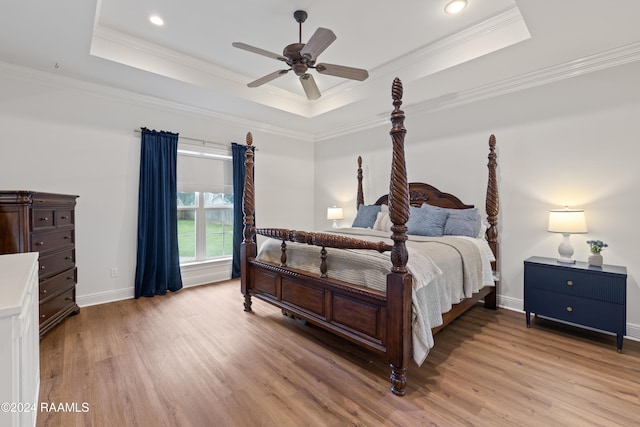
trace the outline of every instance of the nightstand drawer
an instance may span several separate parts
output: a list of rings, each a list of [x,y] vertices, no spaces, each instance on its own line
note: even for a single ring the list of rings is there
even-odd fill
[[[528,290],[525,299],[525,310],[540,315],[581,325],[624,335],[626,331],[625,318],[626,320],[625,306],[617,304],[550,292],[538,289]]]
[[[588,272],[572,269],[550,267],[526,263],[525,268],[525,281],[528,287],[563,294],[619,304],[625,304],[626,286],[626,277],[607,274],[600,274],[596,272]]]

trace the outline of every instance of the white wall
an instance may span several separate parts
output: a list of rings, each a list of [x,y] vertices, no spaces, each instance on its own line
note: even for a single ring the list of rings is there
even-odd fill
[[[5,190],[29,190],[80,195],[77,205],[76,249],[78,272],[77,299],[80,306],[133,297],[136,251],[137,207],[140,137],[134,130],[141,127],[178,132],[182,135],[227,143],[234,141],[244,144],[246,132],[251,130],[257,149],[255,168],[256,196],[256,216],[260,226],[289,226],[304,229],[313,228],[313,144],[252,129],[250,125],[233,124],[194,112],[181,111],[161,101],[25,70],[24,76],[15,66],[0,67],[0,144],[1,150],[0,187]],[[182,275],[186,286],[230,277],[230,262],[202,266]],[[110,278],[111,267],[119,269],[118,277]]]
[[[222,142],[244,142],[246,132],[252,130],[256,147],[256,217],[258,226],[315,229],[327,229],[326,208],[334,204],[344,207],[346,225],[355,217],[357,155],[363,155],[365,201],[370,202],[388,190],[391,157],[390,124],[312,144],[194,112],[177,109],[163,102],[34,72],[22,74],[13,67],[0,68],[0,110],[1,146],[0,185],[4,190],[18,189],[78,194],[77,217],[78,300],[81,306],[132,297],[135,262],[139,136],[132,130],[144,126]],[[414,113],[410,104],[407,110],[407,162],[410,181],[424,181],[459,196],[462,200],[484,209],[488,136],[493,132],[497,136],[499,166],[501,267],[500,304],[517,309],[522,309],[523,260],[532,255],[556,257],[560,236],[546,232],[547,210],[567,205],[586,209],[590,233],[572,236],[577,260],[585,260],[588,254],[586,239],[599,238],[611,246],[604,251],[605,262],[628,267],[628,335],[640,338],[640,260],[636,257],[640,231],[635,223],[640,204],[640,179],[637,119],[640,115],[640,86],[618,71],[604,75],[599,73],[452,109]],[[228,265],[212,265],[191,272],[186,284],[202,283],[228,274]],[[111,266],[120,269],[118,278],[108,276]],[[391,112],[391,100],[379,110]],[[405,88],[405,99],[410,99],[411,86]]]
[[[406,154],[409,181],[422,181],[459,196],[463,201],[484,209],[487,173],[488,138],[493,132],[497,139],[499,195],[501,204],[499,218],[501,263],[500,304],[518,310],[523,309],[523,261],[530,256],[556,257],[561,236],[546,232],[549,210],[566,206],[585,208],[590,233],[571,237],[575,251],[574,258],[585,262],[589,253],[586,239],[601,239],[610,245],[603,253],[605,263],[626,266],[628,270],[628,335],[640,339],[640,262],[638,246],[640,229],[637,225],[637,213],[640,208],[640,152],[638,122],[640,115],[640,97],[618,101],[609,98],[610,90],[601,97],[597,82],[608,77],[594,75],[579,81],[561,83],[454,109],[416,114],[406,113]],[[363,156],[365,202],[370,203],[388,191],[391,157],[390,125],[318,143],[316,147],[316,227],[327,226],[321,215],[326,206],[338,204],[345,208],[344,226],[350,224],[355,215],[357,155]],[[405,97],[411,92],[405,86]],[[388,111],[393,110],[389,99]]]

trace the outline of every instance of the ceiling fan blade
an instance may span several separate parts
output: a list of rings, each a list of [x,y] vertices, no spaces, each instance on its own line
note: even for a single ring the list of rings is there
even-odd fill
[[[260,86],[277,78],[287,73],[290,70],[279,70],[264,76],[254,81],[247,84],[247,86],[252,88]]]
[[[331,30],[324,28],[318,28],[300,52],[301,55],[308,60],[315,60],[336,38],[335,34]]]
[[[323,74],[331,75],[344,78],[362,81],[368,78],[368,70],[350,67],[338,65],[322,63],[315,66],[316,71]]]
[[[314,78],[311,74],[306,73],[302,75],[299,78],[302,85],[306,95],[309,100],[315,100],[321,97],[321,95]]]
[[[234,47],[245,50],[250,52],[259,54],[268,57],[286,62],[288,58],[286,58],[281,55],[276,54],[272,52],[243,43],[239,42],[233,42],[232,45]]]

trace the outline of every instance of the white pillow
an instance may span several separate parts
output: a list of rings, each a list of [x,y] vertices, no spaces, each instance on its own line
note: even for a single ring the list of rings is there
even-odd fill
[[[381,211],[377,216],[376,220],[374,224],[373,229],[374,230],[389,232],[391,231],[391,226],[393,225],[390,219],[388,212]]]
[[[482,219],[479,232],[477,238],[482,239],[486,239],[486,232],[488,228],[488,224],[483,220]]]

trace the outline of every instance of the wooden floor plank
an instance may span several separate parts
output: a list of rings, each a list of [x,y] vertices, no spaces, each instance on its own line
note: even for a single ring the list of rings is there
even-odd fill
[[[389,390],[389,371],[382,355],[358,348],[315,327],[304,325],[282,315],[279,310],[261,301],[253,302],[254,313],[244,313],[238,280],[186,289],[161,297],[121,301],[82,309],[48,333],[41,341],[41,401],[49,405],[76,404],[77,411],[40,411],[37,426],[397,426],[635,426],[640,412],[640,343],[625,339],[623,354],[617,354],[614,336],[573,328],[543,319],[534,319],[531,329],[525,327],[523,313],[475,307],[436,335],[436,343],[423,366],[409,366],[407,396],[397,398]]]

